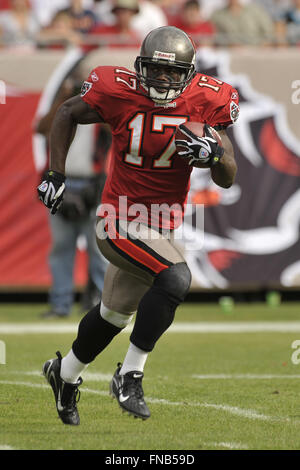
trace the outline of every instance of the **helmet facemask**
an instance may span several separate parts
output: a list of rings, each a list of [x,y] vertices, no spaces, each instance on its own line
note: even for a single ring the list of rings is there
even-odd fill
[[[155,58],[138,56],[135,62],[135,66],[137,77],[141,86],[149,97],[155,102],[162,105],[174,100],[180,96],[195,75],[194,63],[189,63]],[[158,78],[162,74],[167,78],[163,80]],[[151,72],[156,69],[156,73]]]

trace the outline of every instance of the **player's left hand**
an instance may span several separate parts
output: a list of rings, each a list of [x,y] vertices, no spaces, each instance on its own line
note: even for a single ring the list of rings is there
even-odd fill
[[[37,190],[39,198],[45,205],[47,207],[51,210],[51,214],[55,214],[59,207],[62,202],[64,194],[65,188],[65,175],[55,171],[51,170],[46,173],[45,179],[42,182],[38,187]]]
[[[206,136],[200,137],[191,132],[183,123],[179,127],[180,131],[188,138],[184,140],[175,139],[175,145],[180,147],[184,149],[177,152],[180,157],[190,159],[189,166],[196,162],[203,164],[207,164],[208,166],[212,166],[219,162],[224,153],[224,148],[219,145],[217,141],[213,136],[210,130],[210,125],[209,127],[206,123],[204,127],[205,135]]]

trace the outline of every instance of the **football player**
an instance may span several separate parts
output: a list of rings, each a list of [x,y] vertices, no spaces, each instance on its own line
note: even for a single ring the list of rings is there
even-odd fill
[[[136,312],[128,350],[123,363],[119,363],[110,383],[110,391],[122,409],[137,417],[146,419],[151,415],[144,399],[142,384],[146,360],[158,340],[172,323],[176,309],[184,300],[190,288],[191,273],[181,254],[175,247],[169,234],[180,225],[189,187],[190,174],[194,166],[210,168],[212,180],[219,186],[227,188],[232,185],[237,170],[232,146],[225,129],[236,120],[238,112],[238,92],[229,85],[217,79],[195,72],[195,49],[189,37],[181,30],[171,26],[165,26],[151,31],[144,40],[134,65],[135,71],[116,66],[100,66],[94,69],[83,84],[81,94],[66,101],[57,112],[51,131],[51,166],[46,178],[38,188],[39,197],[54,215],[62,201],[65,185],[65,161],[77,125],[104,122],[110,125],[113,137],[112,161],[98,213],[96,232],[99,249],[109,261],[101,303],[88,312],[79,324],[77,336],[69,352],[63,357],[57,351],[57,358],[45,361],[43,372],[54,392],[58,414],[65,424],[78,425],[79,421],[76,399],[83,371],[129,323]],[[205,137],[200,137],[189,131],[185,125],[189,120],[205,124]],[[186,138],[180,141],[181,151],[176,153],[175,130],[179,127]],[[222,147],[213,136],[209,126],[218,131],[222,141]]]

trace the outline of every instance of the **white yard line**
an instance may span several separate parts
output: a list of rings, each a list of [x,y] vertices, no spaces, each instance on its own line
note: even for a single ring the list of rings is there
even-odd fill
[[[61,334],[72,333],[72,334],[77,332],[78,324],[64,323],[47,324],[43,323],[0,323],[0,337],[5,334],[9,335],[14,334],[18,335],[19,334]]]
[[[213,447],[221,447],[230,449],[235,450],[247,450],[248,448],[248,446],[243,444],[232,442],[204,442],[203,445],[210,448]]]
[[[250,333],[267,332],[290,333],[295,333],[300,332],[300,321],[288,321],[284,322],[280,321],[272,321],[264,322],[259,322],[185,322],[175,322],[167,331],[167,333]],[[0,338],[2,335],[35,334],[64,334],[68,333],[73,334],[77,333],[78,323],[64,323],[60,322],[55,324],[35,323],[0,323]],[[133,326],[128,326],[122,331],[126,333],[130,333]]]
[[[2,445],[0,443],[0,450],[15,450],[14,448],[8,445],[4,445],[6,444]]]
[[[179,406],[184,407],[186,406],[198,408],[208,408],[225,412],[235,416],[252,420],[279,422],[287,422],[300,423],[298,420],[292,420],[288,417],[280,416],[272,416],[263,414],[250,409],[245,409],[234,406],[223,404],[218,404],[202,402],[178,402],[155,398],[147,397],[146,398],[147,403],[160,404],[170,406]],[[35,388],[49,389],[48,384],[38,384],[21,381],[16,381],[0,380],[0,384],[4,385],[25,386]],[[108,392],[96,390],[82,387],[80,391],[108,397],[109,396]]]
[[[249,419],[265,421],[290,421],[290,418],[280,417],[275,417],[266,415],[259,413],[254,410],[240,408],[233,406],[221,404],[208,403],[204,402],[172,402],[168,400],[164,399],[160,399],[150,398],[147,397],[146,401],[150,403],[158,404],[162,404],[174,406],[186,406],[186,405],[194,407],[210,408],[227,412],[231,414]]]
[[[206,408],[212,408],[212,409],[225,411],[236,416],[247,418],[252,420],[269,421],[276,421],[278,420],[282,421],[282,417],[279,418],[266,415],[259,413],[254,410],[248,409],[244,409],[234,406],[227,405],[221,404],[204,403],[200,405]],[[289,422],[291,420],[288,418],[284,418],[284,420],[288,419]]]
[[[83,378],[85,382],[108,382],[110,381],[112,377],[112,373],[108,373],[94,372],[84,371],[82,375],[82,379]],[[34,376],[44,377],[41,371],[35,370],[33,371],[13,371],[7,372],[11,375],[15,375]]]
[[[286,379],[300,379],[300,375],[284,374],[193,374],[192,378],[204,380],[217,379],[217,380],[228,379],[235,379],[256,380],[263,380]]]
[[[300,379],[300,374],[296,375],[292,374],[253,374],[247,373],[245,374],[193,374],[191,377],[195,379],[206,380],[222,380],[231,379],[256,380],[260,380],[289,379]],[[84,371],[82,375],[84,381],[89,382],[108,382],[112,379],[112,374],[108,373],[94,372]],[[37,370],[31,371],[11,371],[8,373],[12,375],[35,376],[42,376],[42,372]]]
[[[46,384],[39,384],[22,381],[18,381],[0,380],[0,384],[7,385],[26,386],[31,388],[50,389],[50,386],[45,383]],[[81,388],[80,390],[85,392],[99,395],[104,396],[108,396],[108,392],[90,389],[88,388]]]

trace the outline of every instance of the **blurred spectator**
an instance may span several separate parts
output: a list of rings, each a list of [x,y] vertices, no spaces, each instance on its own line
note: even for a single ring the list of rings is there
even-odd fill
[[[160,27],[168,25],[168,20],[164,12],[161,7],[154,2],[150,0],[139,0],[139,11],[132,19],[131,25],[133,29],[137,32],[142,41],[146,35],[152,30]]]
[[[106,159],[111,141],[110,131],[103,125],[79,125],[67,156],[66,165],[66,188],[64,201],[55,215],[49,214],[49,220],[52,242],[49,258],[49,264],[52,276],[52,283],[49,293],[49,299],[50,309],[41,315],[45,317],[65,317],[69,315],[74,301],[73,280],[77,242],[80,235],[85,237],[88,256],[88,270],[89,280],[81,300],[82,310],[87,311],[100,301],[107,263],[97,248],[96,239],[94,235],[94,227],[96,219],[96,207],[100,203],[101,193],[105,181]],[[41,118],[36,127],[36,132],[40,133],[48,139],[53,119],[60,104],[72,96],[79,93],[82,80],[81,73],[76,68],[70,77],[65,80],[49,112]]]
[[[99,24],[111,25],[115,23],[115,17],[112,12],[112,0],[94,0],[94,5],[93,10],[97,18]]]
[[[5,45],[3,46],[30,48],[35,47],[35,37],[39,30],[39,24],[33,13],[31,12],[29,0],[11,0],[10,3],[11,9],[0,12],[0,44]]]
[[[11,9],[9,8],[11,7],[10,0],[0,0],[0,11],[3,10]]]
[[[253,45],[269,45],[273,43],[274,39],[274,28],[272,19],[263,7],[257,4],[250,3],[245,5],[239,0],[228,0],[227,4],[224,8],[217,10],[212,14],[211,19],[216,28],[217,36],[217,44],[222,46]]]
[[[287,45],[286,28],[286,13],[291,4],[291,0],[256,0],[256,3],[263,7],[268,13],[272,19],[274,24],[274,30],[275,40],[277,45]]]
[[[281,20],[284,16],[284,15],[287,10],[291,5],[291,0],[255,0],[255,2],[264,8],[272,18],[275,21]]]
[[[83,34],[90,32],[93,28],[97,22],[97,17],[91,9],[84,8],[84,0],[70,0],[70,12],[73,19],[73,26],[75,30]]]
[[[132,19],[139,11],[139,4],[138,0],[115,0],[115,1],[111,8],[111,11],[114,16],[115,20],[114,24],[101,24],[96,26],[91,32],[91,34],[99,36],[103,45],[110,47],[139,47],[141,43],[141,40],[139,36],[132,26]]]
[[[168,20],[161,7],[151,0],[138,0],[139,12],[134,15],[131,20],[131,26],[137,33],[142,40],[150,31],[158,27],[165,26],[168,24]],[[115,16],[112,12],[113,5],[114,0],[94,0],[94,11],[98,18],[99,23],[110,25],[115,24]]]
[[[49,26],[55,15],[58,11],[66,9],[71,7],[71,0],[30,0],[31,5],[34,13],[38,20],[41,27]],[[93,10],[94,0],[82,0],[82,5],[84,9]]]
[[[32,10],[36,17],[41,27],[45,27],[49,26],[53,19],[56,13],[60,10],[65,9],[69,7],[69,0],[30,0]]]
[[[65,9],[57,12],[49,26],[42,29],[39,33],[37,37],[38,42],[40,46],[62,47],[71,46],[69,45],[79,46],[83,41],[83,35],[79,32],[75,30],[73,23],[73,18],[71,13],[69,9]]]
[[[207,20],[210,19],[210,18],[213,13],[213,12],[226,6],[227,2],[227,0],[201,0],[201,9],[203,17]]]
[[[293,0],[291,8],[288,9],[285,15],[286,25],[286,29],[287,39],[290,44],[295,45],[300,45],[300,0]]]
[[[173,20],[172,25],[177,27],[181,29],[187,33],[193,40],[196,47],[203,45],[211,45],[215,31],[214,25],[209,21],[205,21],[203,17],[201,12],[201,8],[198,0],[187,0],[180,9],[178,17]]]
[[[169,25],[173,25],[173,21],[178,18],[177,17],[182,6],[185,2],[185,0],[151,0],[158,6],[159,6],[166,16]]]

